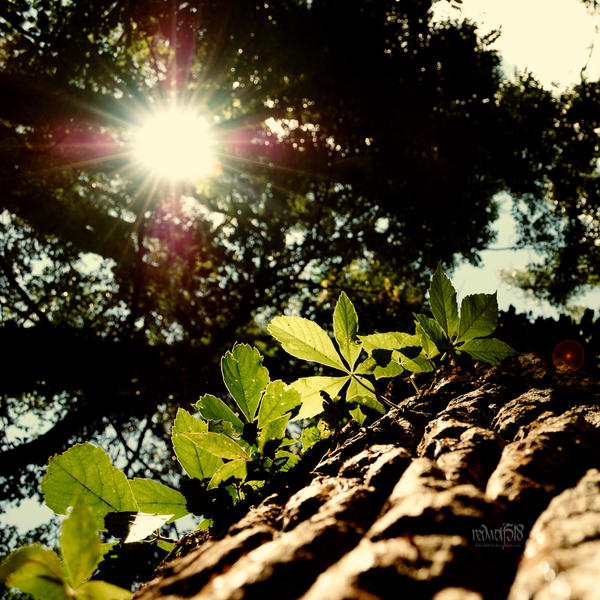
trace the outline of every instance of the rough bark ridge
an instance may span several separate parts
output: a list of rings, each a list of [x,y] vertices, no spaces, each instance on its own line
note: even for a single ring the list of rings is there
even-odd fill
[[[188,553],[162,566],[160,573],[137,592],[135,600],[194,598],[200,600],[279,599],[325,600],[396,598],[450,600],[455,599],[600,598],[600,397],[598,384],[580,375],[557,376],[541,358],[529,354],[500,367],[478,371],[476,380],[453,374],[440,382],[430,396],[408,398],[369,428],[348,427],[340,446],[317,464],[290,477],[290,483],[250,509],[242,519],[204,541],[196,541]]]

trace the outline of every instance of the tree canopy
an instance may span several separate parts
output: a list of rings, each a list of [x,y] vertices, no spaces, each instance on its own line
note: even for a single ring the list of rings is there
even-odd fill
[[[5,350],[2,401],[3,424],[31,428],[29,437],[3,440],[0,452],[5,500],[31,495],[48,457],[78,440],[101,436],[126,464],[130,474],[162,471],[160,439],[165,438],[165,417],[211,390],[219,378],[218,357],[236,340],[261,339],[264,316],[291,307],[306,313],[331,308],[332,290],[346,289],[358,305],[367,303],[374,325],[386,315],[402,320],[423,300],[428,279],[439,260],[451,267],[460,259],[475,261],[492,240],[496,193],[507,189],[520,201],[523,241],[547,250],[547,261],[531,285],[560,299],[597,277],[597,84],[587,82],[562,97],[552,96],[529,77],[513,85],[503,80],[498,56],[470,22],[431,23],[431,1],[357,0],[281,0],[261,3],[226,0],[55,2],[51,0],[12,0],[0,6],[0,190],[2,245],[0,257],[1,339]],[[147,114],[172,102],[195,109],[209,120],[215,135],[220,172],[209,178],[172,183],[140,168],[132,156],[132,136]]]

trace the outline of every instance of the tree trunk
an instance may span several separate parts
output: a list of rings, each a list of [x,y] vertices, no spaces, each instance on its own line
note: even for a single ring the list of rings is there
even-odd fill
[[[192,533],[183,542],[180,556],[160,567],[156,577],[137,592],[135,600],[190,598],[211,600],[270,599],[335,600],[393,598],[450,600],[552,598],[600,598],[600,399],[598,383],[580,374],[559,376],[539,357],[529,354],[500,367],[479,370],[475,378],[449,374],[428,396],[408,398],[368,428],[347,426],[340,445],[322,460],[307,458],[277,491],[265,497],[238,521],[201,539]]]

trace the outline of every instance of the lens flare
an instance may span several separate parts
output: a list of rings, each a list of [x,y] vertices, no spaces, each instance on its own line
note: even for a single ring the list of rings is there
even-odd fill
[[[136,160],[152,173],[161,178],[176,181],[206,177],[217,173],[219,164],[214,153],[215,142],[208,121],[190,110],[185,110],[176,107],[153,113],[140,126],[135,137],[133,154]]]
[[[575,340],[564,340],[557,345],[554,349],[552,357],[553,362],[558,372],[563,373],[570,373],[575,372],[583,366],[585,359],[585,352],[583,346]]]

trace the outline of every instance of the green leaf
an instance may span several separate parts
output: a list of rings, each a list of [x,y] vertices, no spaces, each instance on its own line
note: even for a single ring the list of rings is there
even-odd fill
[[[358,319],[356,311],[352,303],[344,292],[341,292],[335,307],[333,318],[333,323],[334,335],[342,355],[346,360],[349,366],[350,370],[352,370],[357,359],[361,352],[362,344],[355,341],[355,337],[358,329]]]
[[[285,450],[279,450],[275,455],[275,462],[278,467],[278,470],[282,472],[287,472],[296,465],[300,461],[300,457],[297,455]]]
[[[258,419],[258,428],[264,427],[266,423],[280,417],[297,406],[301,403],[301,397],[300,393],[280,380],[270,382],[266,389],[261,402]]]
[[[225,403],[224,401],[210,394],[204,394],[194,406],[205,420],[210,420],[217,421],[221,420],[229,422],[233,424],[235,430],[242,431],[243,427],[243,423]]]
[[[140,511],[148,513],[155,513],[163,515],[169,514],[173,515],[169,521],[169,523],[188,514],[186,498],[179,492],[159,482],[146,478],[135,478],[129,482],[139,507]]]
[[[100,448],[88,443],[75,445],[63,453],[50,459],[46,474],[40,484],[47,505],[58,514],[65,514],[69,506],[73,505],[78,496],[90,509],[97,529],[104,529],[104,515],[109,512],[130,511],[137,511],[138,507],[126,477],[120,470],[113,466],[108,455]]]
[[[431,340],[439,350],[444,351],[450,348],[449,340],[438,322],[422,314],[415,314],[416,330],[417,334],[421,338],[421,342],[424,350],[428,340]]]
[[[376,400],[376,393],[373,384],[368,380],[363,377],[355,376],[350,381],[346,393],[346,400],[348,401],[355,396],[368,397],[372,398]]]
[[[234,440],[224,434],[212,432],[204,433],[182,433],[180,435],[190,440],[199,448],[221,458],[228,459],[234,459],[241,458],[245,460],[251,460],[251,458],[244,449]]]
[[[183,433],[203,433],[208,431],[208,424],[204,421],[195,418],[188,412],[185,409],[179,408],[173,425],[172,434],[172,442],[175,453],[179,462],[189,477],[200,479],[208,478],[212,476],[217,469],[223,464],[221,459],[203,450],[197,446],[190,440],[180,435]]]
[[[320,392],[324,391],[331,397],[335,397],[348,379],[348,376],[340,377],[335,377],[313,376],[298,379],[289,385],[301,394],[302,404],[299,414],[292,420],[298,420],[315,416],[323,411],[323,399]]]
[[[312,361],[347,372],[347,370],[335,348],[331,339],[325,331],[317,324],[307,319],[293,316],[275,317],[268,326],[269,333],[280,342],[285,351],[294,356],[305,360]]]
[[[250,423],[253,420],[263,391],[269,382],[269,372],[262,364],[263,358],[257,349],[245,344],[236,344],[231,352],[227,352],[221,361],[222,374],[226,386],[242,412]]]
[[[423,329],[420,325],[417,324],[415,329],[417,337],[419,341],[418,343],[421,348],[424,355],[428,358],[433,358],[439,355],[440,353],[438,346]],[[452,346],[448,339],[445,338],[439,345],[443,348],[448,349]]]
[[[23,547],[10,554],[0,565],[0,582],[4,582],[9,587],[16,588],[31,595],[38,600],[71,600],[63,579],[63,572],[58,558],[55,553],[36,544]]]
[[[369,355],[369,357],[359,364],[354,371],[355,374],[372,375],[377,367],[377,363],[373,357]]]
[[[408,371],[417,373],[424,372],[430,372],[434,369],[434,365],[424,355],[418,355],[411,359],[400,351],[398,353],[398,359],[403,368]]]
[[[363,343],[363,347],[370,355],[374,349],[393,350],[400,348],[405,342],[407,338],[411,337],[409,334],[400,332],[389,332],[385,333],[377,333],[358,337]]]
[[[77,591],[77,600],[127,600],[132,596],[132,592],[119,587],[104,581],[89,581],[81,586]]]
[[[382,378],[389,378],[396,377],[400,375],[404,372],[404,369],[397,361],[391,360],[388,365],[384,367],[378,366],[375,367],[374,372],[375,378],[378,380]]]
[[[92,512],[80,497],[75,503],[68,516],[63,522],[61,527],[60,542],[63,566],[67,580],[74,589],[91,577],[96,567],[102,559],[104,552],[100,538],[97,533]]]
[[[361,410],[359,406],[358,406],[353,409],[349,411],[350,414],[353,418],[361,426],[363,425],[365,420],[366,420],[366,416]]]
[[[260,432],[258,443],[258,449],[261,455],[267,443],[273,440],[280,440],[284,438],[286,433],[286,428],[289,417],[288,413],[274,420],[269,421]]]
[[[377,399],[370,395],[356,395],[348,399],[348,403],[356,404],[360,406],[377,412],[384,415],[386,411],[385,408]]]
[[[161,549],[168,553],[172,552],[176,547],[176,543],[173,542],[169,542],[165,540],[160,540],[160,539],[156,541],[157,546]]]
[[[319,430],[317,426],[310,426],[303,429],[301,436],[301,441],[303,453],[307,451],[315,444],[320,440],[320,434]]]
[[[478,294],[467,296],[463,299],[461,306],[459,330],[457,341],[466,341],[491,334],[496,328],[498,316],[497,297],[497,293],[492,294]]]
[[[245,480],[247,475],[247,461],[243,459],[236,459],[225,463],[215,472],[206,489],[212,489],[217,487],[222,482],[226,481],[231,478],[236,478],[241,480]]]
[[[458,348],[458,351],[465,352],[475,360],[482,361],[492,365],[500,364],[503,360],[511,356],[515,356],[517,352],[507,344],[495,338],[488,338],[484,339],[478,339],[470,340]]]
[[[457,334],[459,325],[456,291],[448,277],[445,274],[439,264],[432,278],[429,290],[429,300],[433,316],[437,322],[450,338]]]

